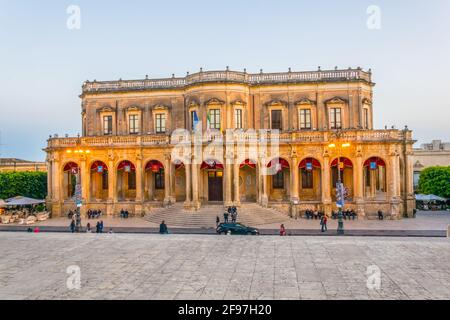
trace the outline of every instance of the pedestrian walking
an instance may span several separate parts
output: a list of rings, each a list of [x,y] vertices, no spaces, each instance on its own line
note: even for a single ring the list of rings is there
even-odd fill
[[[383,220],[384,216],[383,218],[383,212],[380,210],[378,210],[378,218],[379,220]]]
[[[323,232],[327,231],[327,218],[324,214],[324,216],[322,216],[320,222],[321,228],[321,232]]]
[[[75,231],[75,222],[72,218],[72,220],[70,224],[70,229],[73,234]]]

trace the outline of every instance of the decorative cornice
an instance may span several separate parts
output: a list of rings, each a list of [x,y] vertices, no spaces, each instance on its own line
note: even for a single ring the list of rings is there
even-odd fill
[[[132,105],[125,108],[125,109],[127,112],[132,111],[141,111],[141,108],[140,107],[135,105]]]
[[[156,104],[152,106],[151,109],[154,110],[166,110],[170,109],[170,107],[162,104]]]
[[[362,104],[366,104],[371,106],[372,105],[372,101],[371,100],[367,98],[363,98],[362,100]]]
[[[246,102],[239,99],[236,100],[235,99],[232,103],[231,101],[231,105],[238,105],[245,106],[246,104]]]
[[[116,111],[111,107],[112,106],[106,105],[97,110],[99,112],[112,112]]]

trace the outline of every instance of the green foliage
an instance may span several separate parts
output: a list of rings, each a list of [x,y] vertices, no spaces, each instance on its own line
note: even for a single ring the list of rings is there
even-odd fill
[[[446,198],[450,198],[450,166],[446,167],[438,166],[433,167],[429,167],[423,170],[420,175],[419,182],[419,189],[420,193],[427,194],[433,194],[442,197]]]
[[[0,175],[0,199],[5,199],[16,196],[22,196],[34,198],[39,199],[44,199],[47,194],[47,172],[2,172]]]

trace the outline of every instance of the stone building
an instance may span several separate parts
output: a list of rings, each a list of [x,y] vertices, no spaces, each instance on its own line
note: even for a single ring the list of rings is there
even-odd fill
[[[353,208],[362,216],[375,213],[379,208],[392,218],[411,215],[414,204],[413,190],[412,133],[408,130],[387,129],[381,130],[373,128],[373,109],[371,72],[360,69],[322,70],[303,72],[260,73],[252,74],[227,70],[221,71],[202,71],[182,77],[156,79],[105,81],[87,81],[83,84],[81,98],[82,136],[66,138],[50,137],[46,150],[49,178],[48,203],[55,215],[64,214],[75,205],[75,182],[78,175],[82,187],[77,199],[83,203],[81,209],[98,208],[111,216],[124,208],[137,215],[143,214],[153,207],[183,202],[186,209],[195,210],[207,203],[239,206],[242,202],[254,202],[264,206],[278,207],[292,213],[310,208],[322,210],[329,214],[335,207],[335,186],[340,175],[346,191],[346,208]]]
[[[25,160],[14,158],[0,158],[0,172],[11,172],[34,171],[44,171],[44,173],[47,169],[47,166],[45,162],[37,162]]]
[[[427,167],[436,166],[450,166],[450,142],[443,142],[440,140],[434,140],[430,143],[423,144],[418,148],[413,148],[413,157],[414,183],[414,188],[417,188],[420,175],[421,171]]]

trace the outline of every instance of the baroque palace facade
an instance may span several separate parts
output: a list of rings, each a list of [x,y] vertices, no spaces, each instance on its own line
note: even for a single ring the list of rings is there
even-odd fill
[[[356,69],[271,73],[255,73],[231,71],[227,68],[223,71],[202,71],[182,77],[156,79],[105,81],[86,81],[82,88],[82,137],[50,137],[46,148],[48,173],[48,205],[54,216],[64,215],[79,202],[83,213],[88,209],[100,209],[109,215],[117,214],[122,208],[140,216],[154,207],[183,202],[186,209],[195,210],[207,203],[239,206],[245,202],[255,202],[263,206],[281,207],[291,213],[311,209],[322,210],[328,214],[336,208],[335,186],[339,176],[346,189],[345,208],[355,209],[361,217],[381,210],[393,219],[411,215],[414,205],[412,147],[414,143],[410,129],[373,129],[373,115],[371,71]],[[82,188],[75,188],[76,180]]]

